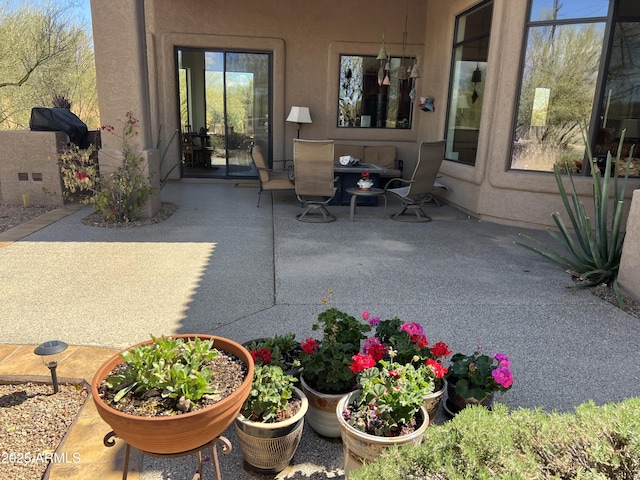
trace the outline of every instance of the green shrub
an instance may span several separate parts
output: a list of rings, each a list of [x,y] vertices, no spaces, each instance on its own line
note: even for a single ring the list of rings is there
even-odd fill
[[[538,479],[604,479],[629,480],[640,479],[640,398],[632,398],[620,403],[597,406],[591,402],[579,406],[574,413],[546,413],[540,410],[521,409],[510,412],[504,405],[496,404],[493,411],[478,407],[466,408],[452,420],[442,425],[429,427],[420,446],[388,449],[375,461],[350,474],[350,480],[411,480]]]

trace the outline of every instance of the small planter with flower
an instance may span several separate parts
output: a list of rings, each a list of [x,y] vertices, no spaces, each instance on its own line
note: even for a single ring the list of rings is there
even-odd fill
[[[459,353],[454,354],[451,359],[451,364],[445,377],[448,381],[447,398],[444,409],[453,416],[468,406],[475,405],[491,408],[496,392],[504,393],[512,387],[513,381],[513,375],[510,369],[510,359],[500,352],[492,356],[481,353],[481,346],[476,351],[470,355]]]
[[[359,352],[361,343],[369,329],[367,324],[331,306],[319,315],[317,322],[312,326],[312,330],[321,330],[323,334],[322,339],[308,338],[300,344],[303,351],[300,358],[302,367],[301,388],[309,400],[309,409],[307,413],[307,421],[314,431],[323,436],[334,438],[340,437],[340,428],[335,413],[337,405],[341,398],[356,388],[356,375],[350,368],[353,356]],[[323,304],[328,301],[323,296]]]
[[[369,312],[363,312],[363,316],[375,330],[374,336],[368,338],[365,342],[363,352],[372,356],[376,361],[382,359],[391,360],[390,352],[394,353],[393,361],[400,364],[411,364],[416,368],[420,368],[424,365],[432,368],[428,370],[421,370],[428,378],[432,385],[424,394],[424,405],[429,415],[430,421],[434,418],[444,396],[447,384],[444,376],[448,371],[443,365],[443,359],[450,355],[451,351],[445,342],[439,341],[432,346],[429,345],[422,326],[415,322],[404,322],[397,318],[382,320],[376,317],[370,317]]]
[[[260,338],[243,343],[243,346],[248,349],[256,363],[262,363],[280,366],[287,374],[292,375],[299,379],[301,371],[300,360],[300,355],[302,351],[300,344],[295,340],[295,334],[291,333],[287,333],[283,335],[275,335],[271,337]]]
[[[357,184],[360,190],[364,190],[366,191],[371,190],[372,186],[373,188],[374,183],[370,176],[369,172],[365,171],[366,172],[362,172],[361,177],[358,181]]]
[[[349,473],[361,467],[362,463],[375,460],[386,447],[394,445],[420,444],[425,431],[429,423],[429,416],[423,404],[423,396],[433,389],[431,368],[423,364],[416,368],[411,363],[403,364],[392,361],[379,360],[377,363],[371,356],[359,353],[354,360],[353,369],[358,372],[357,390],[346,396],[339,402],[336,412],[340,427],[343,444],[345,478],[349,478]]]
[[[291,461],[300,442],[303,430],[305,416],[309,403],[303,392],[293,385],[298,380],[293,376],[288,374],[278,365],[269,363],[265,357],[256,360],[251,391],[235,421],[236,434],[246,462],[252,469],[264,473],[277,473],[283,470]]]

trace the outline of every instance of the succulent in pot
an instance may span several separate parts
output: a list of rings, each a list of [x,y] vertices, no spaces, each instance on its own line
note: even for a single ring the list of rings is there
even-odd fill
[[[92,381],[91,390],[98,413],[120,438],[141,451],[156,454],[175,454],[201,447],[222,434],[233,421],[249,393],[253,376],[254,363],[248,351],[239,344],[229,339],[198,334],[185,334],[156,338],[133,346],[108,360],[98,369]]]

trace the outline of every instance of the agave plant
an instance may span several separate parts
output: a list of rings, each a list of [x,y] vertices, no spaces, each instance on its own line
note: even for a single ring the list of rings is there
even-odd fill
[[[629,160],[623,179],[619,180],[617,167],[612,174],[612,156],[608,152],[603,176],[595,165],[592,153],[583,128],[583,136],[592,168],[594,213],[593,220],[587,213],[583,202],[579,199],[571,173],[568,174],[571,186],[571,194],[568,194],[564,186],[559,165],[554,165],[555,179],[574,233],[572,234],[558,212],[551,214],[560,232],[547,229],[552,238],[563,247],[566,253],[555,250],[529,235],[523,234],[519,235],[535,245],[516,241],[515,243],[544,257],[559,265],[578,279],[578,286],[593,286],[604,283],[613,283],[621,307],[623,306],[617,283],[617,277],[625,233],[620,231],[624,206],[624,195],[629,172]],[[624,136],[623,130],[616,157],[616,164],[619,165]],[[609,198],[611,194],[613,200],[611,215],[609,213]],[[629,155],[630,160],[633,155],[633,147]]]

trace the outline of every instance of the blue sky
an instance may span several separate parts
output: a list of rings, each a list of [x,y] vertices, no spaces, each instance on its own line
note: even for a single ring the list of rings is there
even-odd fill
[[[9,0],[8,5],[12,7],[24,4],[27,4],[35,6],[41,6],[48,3],[53,5],[58,8],[64,8],[64,6],[69,5],[72,13],[79,23],[85,25],[90,32],[91,28],[91,17],[90,0],[59,0],[55,1],[49,0]]]

